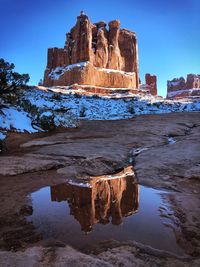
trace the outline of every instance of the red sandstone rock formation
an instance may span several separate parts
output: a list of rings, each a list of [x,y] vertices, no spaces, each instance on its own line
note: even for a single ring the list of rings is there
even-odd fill
[[[108,47],[107,32],[105,28],[106,24],[98,23],[97,24],[97,30],[98,28],[97,34],[97,38],[95,54],[95,60],[94,64],[97,68],[98,67],[106,68],[108,63]]]
[[[200,75],[190,74],[189,75],[188,73],[186,81],[183,77],[172,79],[174,80],[168,81],[167,82],[167,97],[170,98],[179,98],[195,96],[200,96]]]
[[[109,29],[106,28],[106,22],[101,21],[93,25],[83,11],[79,17],[78,15],[76,24],[66,36],[65,48],[50,48],[48,51],[48,59],[47,66],[44,77],[44,86],[65,85],[71,85],[76,83],[83,84],[115,88],[138,88],[139,83],[138,72],[138,60],[137,41],[135,33],[129,31],[124,29],[120,30],[120,22],[116,20],[109,22]],[[80,62],[89,62],[84,66],[70,66]],[[114,70],[116,71],[110,71],[110,69]]]
[[[145,79],[146,83],[149,87],[150,93],[153,95],[157,95],[157,77],[154,75],[150,75],[148,72],[145,76]]]
[[[71,40],[70,45],[71,43],[70,51],[71,49],[71,55],[70,60],[71,58],[71,64],[75,64],[75,63],[88,61],[93,62],[94,56],[94,54],[92,48],[92,29],[95,25],[91,24],[87,16],[83,14],[81,14],[81,15],[77,17],[77,21],[75,27],[72,28],[70,36]]]
[[[155,96],[157,96],[157,77],[155,75],[151,75],[147,73],[145,76],[145,84],[141,84],[141,80],[139,86],[140,92],[149,94],[149,93]]]
[[[190,74],[188,74],[187,77],[186,85],[187,89],[198,88],[200,88],[200,75]]]
[[[118,43],[120,30],[120,21],[116,20],[109,22],[109,57],[107,66],[110,70],[111,69],[121,70],[121,59],[119,45]]]

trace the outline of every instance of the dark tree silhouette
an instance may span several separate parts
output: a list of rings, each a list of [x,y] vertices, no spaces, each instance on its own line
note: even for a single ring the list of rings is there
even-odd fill
[[[16,66],[12,63],[6,62],[4,59],[0,58],[0,94],[2,94],[12,92],[19,88],[20,88],[26,85],[29,80],[30,79],[29,74],[20,74],[16,72],[13,71],[15,67]]]

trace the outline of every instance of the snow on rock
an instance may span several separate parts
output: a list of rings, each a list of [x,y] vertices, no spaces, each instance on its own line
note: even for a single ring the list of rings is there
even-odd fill
[[[53,80],[58,80],[60,77],[61,76],[66,72],[78,67],[78,68],[82,68],[86,66],[89,62],[85,61],[87,62],[81,62],[74,64],[63,67],[57,67],[53,70],[50,72],[49,77]]]
[[[88,182],[76,182],[72,180],[68,180],[67,183],[71,185],[78,186],[76,187],[81,187],[92,188],[92,184],[91,186]]]
[[[53,110],[51,111],[46,111],[39,115],[39,119],[37,115],[37,117],[36,122],[33,124],[44,130],[50,130],[60,126],[68,128],[72,128],[77,126],[78,124],[77,118],[72,114],[68,113],[70,112],[65,112],[65,110],[61,111],[57,110]]]
[[[192,93],[199,92],[200,89],[198,88],[192,88],[190,89],[184,89],[180,90],[170,91],[167,93],[167,97],[169,98],[173,97],[178,96],[184,93],[190,95],[191,97]]]
[[[116,73],[120,73],[125,75],[132,76],[134,75],[134,72],[127,72],[119,70],[113,69],[101,68],[97,67],[95,68],[101,71],[103,71],[109,73],[113,73],[111,72]]]
[[[0,132],[0,141],[5,139],[6,138],[6,134],[2,132]]]
[[[16,108],[9,106],[2,109],[2,113],[0,113],[0,129],[5,130],[25,131],[32,132],[53,129],[60,126],[67,127],[77,127],[80,120],[110,120],[127,119],[132,118],[136,115],[151,114],[155,114],[175,112],[200,111],[200,99],[171,100],[153,96],[149,94],[115,93],[104,96],[82,94],[81,89],[74,90],[69,87],[54,87],[50,88],[36,87],[25,90],[19,94],[19,104]]]
[[[142,152],[146,150],[148,150],[148,148],[146,147],[141,148],[143,147],[139,148],[133,150],[133,154],[134,156],[138,155]]]
[[[15,130],[19,132],[22,132],[27,131],[31,133],[36,132],[36,130],[32,127],[31,123],[32,123],[31,119],[28,114],[22,110],[18,108],[10,107],[9,106],[7,107],[2,109],[2,113],[4,114],[0,114],[0,129],[9,130]]]
[[[128,93],[126,94],[115,94],[104,96],[91,95],[87,96],[82,94],[78,94],[76,90],[71,90],[67,87],[58,88],[54,87],[47,91],[34,89],[25,91],[22,99],[28,99],[32,105],[35,105],[39,109],[47,110],[52,112],[58,110],[69,112],[75,117],[79,119],[96,120],[105,120],[126,119],[131,118],[136,115],[149,114],[154,114],[174,112],[193,111],[200,111],[200,100],[166,100],[161,97],[154,97],[150,95],[146,95],[142,94],[136,95]],[[59,90],[59,94],[53,90]]]
[[[168,144],[175,144],[176,142],[176,141],[173,137],[169,137],[167,138]]]

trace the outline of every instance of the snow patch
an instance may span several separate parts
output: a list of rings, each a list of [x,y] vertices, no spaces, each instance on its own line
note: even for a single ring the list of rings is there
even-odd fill
[[[200,111],[200,99],[184,99],[174,100],[166,99],[148,94],[133,94],[131,91],[118,93],[113,89],[113,93],[109,95],[101,96],[90,93],[90,95],[81,94],[81,89],[71,89],[66,86],[60,86],[58,87],[44,88],[37,87],[25,90],[20,94],[20,101],[22,104],[27,103],[26,112],[19,106],[15,107],[8,106],[3,108],[0,114],[0,129],[4,131],[9,130],[13,130],[21,132],[25,131],[32,132],[41,131],[41,127],[37,125],[38,118],[46,116],[48,123],[48,118],[52,120],[56,127],[60,126],[67,127],[77,127],[79,123],[79,120],[110,120],[129,119],[135,117],[136,115],[153,114],[161,114],[175,112]],[[135,155],[147,148],[140,148],[134,151]]]
[[[47,91],[34,89],[26,91],[24,91],[23,99],[28,99],[33,105],[37,106],[37,108],[49,110],[53,112],[59,109],[64,110],[68,110],[77,118],[88,120],[109,120],[126,119],[134,117],[135,115],[168,113],[172,112],[195,111],[200,111],[200,101],[194,100],[166,100],[160,97],[155,97],[148,94],[138,94],[136,95],[132,93],[114,93],[111,95],[100,96],[94,95],[89,95],[77,94],[77,90],[71,90],[67,87],[52,87]],[[59,94],[55,92],[59,90]]]
[[[133,155],[138,155],[143,151],[148,150],[148,148],[144,148],[146,147],[142,148],[138,148],[134,150],[133,151]]]
[[[134,74],[134,72],[127,72],[119,70],[112,69],[102,68],[95,67],[97,70],[106,72],[107,73],[112,73],[112,72],[116,73],[120,73],[124,75],[131,76],[135,75]]]
[[[92,188],[92,187],[89,183],[85,182],[87,183],[83,183],[79,182],[81,183],[77,182],[73,181],[74,180],[70,180],[66,182],[68,183],[68,184],[80,187]]]
[[[4,140],[6,138],[6,134],[1,132],[0,133],[0,141]]]
[[[172,137],[168,137],[167,140],[168,140],[168,144],[171,144],[169,145],[174,144],[176,143],[176,140]]]
[[[132,172],[126,173],[119,175],[107,175],[103,176],[97,180],[97,182],[101,181],[110,180],[119,179],[129,176],[134,176],[135,174],[133,171]]]
[[[19,109],[12,107],[6,107],[8,108],[3,108],[2,110],[4,114],[5,115],[0,115],[0,128],[4,129],[5,130],[14,130],[20,132],[28,131],[30,133],[36,132],[36,130],[32,127],[31,122],[32,122],[28,114],[28,113],[25,112]]]
[[[78,63],[66,66],[61,67],[57,67],[53,70],[52,70],[48,76],[53,80],[57,80],[66,72],[78,67],[78,68],[82,68],[86,66],[89,62],[80,62]]]
[[[52,116],[52,112],[48,111],[44,112],[39,116],[43,117],[41,116],[46,116],[47,117]]]

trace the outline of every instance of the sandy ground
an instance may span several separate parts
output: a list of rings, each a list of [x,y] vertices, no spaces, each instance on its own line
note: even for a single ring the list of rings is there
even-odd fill
[[[172,114],[139,116],[131,120],[115,121],[83,121],[78,129],[61,129],[50,134],[44,133],[30,135],[11,133],[6,141],[7,149],[0,157],[0,249],[0,266],[146,266],[199,266],[200,244],[200,120],[200,113],[176,113]],[[139,183],[156,188],[171,190],[177,192],[163,197],[166,203],[173,211],[170,215],[165,207],[161,207],[161,215],[169,219],[173,223],[168,227],[178,226],[174,230],[178,244],[184,249],[186,255],[184,259],[179,259],[160,251],[156,251],[135,243],[127,244],[118,243],[106,245],[87,255],[59,243],[54,240],[50,242],[42,239],[40,235],[35,233],[33,225],[25,220],[25,216],[32,213],[31,199],[27,195],[44,186],[62,183],[67,178],[73,179],[115,173],[130,165],[130,161],[133,164]],[[173,137],[176,142],[172,144],[168,144],[168,137]]]

